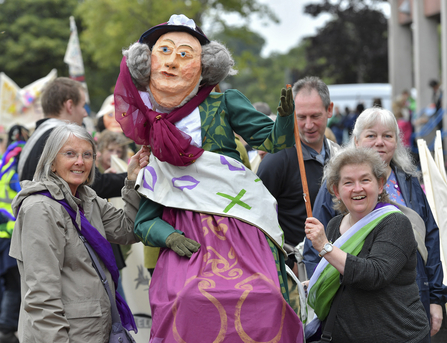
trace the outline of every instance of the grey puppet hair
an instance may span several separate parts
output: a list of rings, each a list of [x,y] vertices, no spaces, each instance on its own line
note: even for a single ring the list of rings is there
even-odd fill
[[[225,79],[229,75],[234,75],[238,72],[233,69],[234,61],[228,49],[224,45],[212,40],[209,44],[202,46],[202,84],[211,85],[217,84]],[[137,43],[132,44],[128,49],[123,50],[123,54],[126,58],[126,62],[134,83],[138,90],[145,91],[149,85],[151,61],[151,52],[147,44]]]
[[[212,41],[208,44],[202,46],[202,75],[203,79],[202,81],[204,84],[211,85],[217,84],[224,80],[228,75],[234,75],[238,72],[232,68],[235,64],[233,59],[229,51],[225,46],[221,44],[216,41]]]
[[[127,50],[123,50],[123,54],[126,58],[126,63],[132,77],[132,80],[138,90],[145,91],[149,85],[151,64],[151,52],[147,44],[137,43],[131,45]]]

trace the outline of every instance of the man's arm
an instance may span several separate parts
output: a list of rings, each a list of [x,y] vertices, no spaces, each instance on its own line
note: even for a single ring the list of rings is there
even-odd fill
[[[116,173],[118,174],[113,173],[101,174],[96,167],[95,172],[95,181],[91,188],[96,192],[98,196],[105,199],[115,197],[121,197],[121,189],[123,188],[127,174],[127,172],[123,173]]]

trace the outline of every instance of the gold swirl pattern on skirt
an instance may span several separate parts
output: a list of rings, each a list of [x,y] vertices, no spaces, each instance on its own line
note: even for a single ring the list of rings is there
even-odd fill
[[[209,229],[213,232],[215,236],[221,240],[226,240],[226,239],[225,235],[228,230],[228,226],[226,224],[220,223],[226,218],[222,217],[216,221],[214,216],[209,215],[201,214],[202,220],[201,218],[202,224],[205,220],[207,225],[202,227],[204,235],[205,237],[209,232],[208,228]]]
[[[286,302],[283,298],[278,287],[275,285],[274,281],[268,278],[264,275],[260,273],[256,273],[239,283],[234,287],[237,289],[243,289],[244,291],[238,302],[236,306],[235,319],[235,327],[238,334],[241,339],[244,343],[276,343],[280,341],[284,324],[286,309]],[[268,341],[263,342],[255,341],[244,331],[241,320],[241,309],[244,302],[248,296],[251,291],[253,290],[253,286],[249,282],[260,278],[269,283],[271,283],[281,296],[282,300],[283,300],[281,316],[281,322],[279,330],[276,336],[272,339]]]

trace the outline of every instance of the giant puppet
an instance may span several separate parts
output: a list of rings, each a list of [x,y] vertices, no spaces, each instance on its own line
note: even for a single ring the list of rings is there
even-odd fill
[[[150,342],[249,342],[260,341],[283,342],[303,342],[302,323],[287,302],[286,277],[284,266],[283,233],[278,223],[276,202],[256,175],[243,166],[236,148],[234,131],[254,148],[272,153],[293,145],[293,103],[291,91],[283,89],[276,122],[255,110],[246,97],[236,90],[228,90],[223,93],[212,92],[213,88],[227,76],[235,73],[232,67],[234,63],[228,50],[218,42],[210,41],[193,21],[182,15],[173,15],[168,22],[150,28],[124,54],[115,91],[115,114],[125,134],[138,144],[150,145],[152,152],[149,165],[140,173],[137,184],[138,191],[144,196],[135,223],[135,232],[144,244],[161,248],[149,291],[153,322]]]

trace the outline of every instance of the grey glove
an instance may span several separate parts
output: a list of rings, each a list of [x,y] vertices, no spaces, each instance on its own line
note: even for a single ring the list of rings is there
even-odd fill
[[[281,91],[280,105],[277,109],[279,116],[284,117],[294,113],[294,103],[293,98],[292,89],[291,87],[287,89],[283,88]]]
[[[165,242],[167,247],[171,249],[175,252],[180,256],[184,256],[186,255],[189,259],[193,253],[198,251],[198,250],[201,245],[197,242],[182,235],[176,232],[174,232],[168,236]]]

